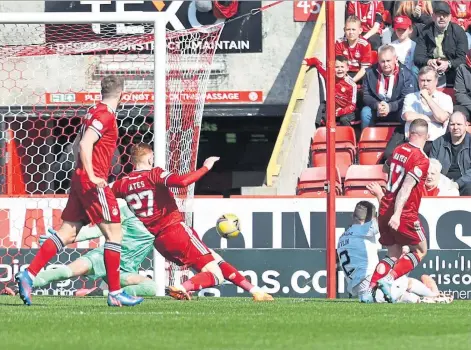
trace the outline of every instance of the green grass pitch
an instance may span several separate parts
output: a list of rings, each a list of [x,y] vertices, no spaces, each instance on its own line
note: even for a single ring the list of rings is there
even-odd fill
[[[272,303],[254,303],[250,298],[202,298],[190,301],[176,301],[164,298],[148,298],[142,305],[131,308],[109,308],[104,298],[33,297],[34,306],[25,307],[17,297],[1,296],[0,301],[0,349],[63,349],[67,350],[112,349],[183,349],[187,350],[206,349],[285,349],[290,350],[313,349],[406,349],[410,350],[427,349],[471,349],[471,302],[457,301],[450,305],[428,304],[380,304],[366,305],[349,301],[326,301],[319,299],[277,299]]]

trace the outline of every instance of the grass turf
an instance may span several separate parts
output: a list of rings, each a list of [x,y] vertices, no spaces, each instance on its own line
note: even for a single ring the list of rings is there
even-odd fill
[[[254,303],[248,298],[207,298],[184,302],[160,298],[147,298],[142,305],[132,308],[109,308],[104,298],[33,297],[34,306],[25,307],[18,298],[2,296],[0,300],[0,349],[88,349],[192,349],[286,349],[291,350],[310,349],[471,349],[471,302],[457,301],[450,305],[410,304],[381,304],[367,305],[346,301],[326,301],[318,299],[277,299],[272,303]]]

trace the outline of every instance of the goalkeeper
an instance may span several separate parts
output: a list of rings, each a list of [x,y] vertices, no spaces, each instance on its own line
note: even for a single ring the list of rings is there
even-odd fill
[[[121,286],[125,292],[132,296],[155,296],[157,287],[155,282],[148,278],[138,274],[138,269],[143,260],[147,257],[153,247],[154,236],[148,232],[140,220],[135,217],[128,207],[124,200],[118,199],[123,233],[122,248],[120,267],[121,272],[120,277],[120,282]],[[67,265],[41,271],[34,280],[33,287],[38,288],[42,287],[56,281],[66,280],[74,277],[85,276],[93,280],[106,277],[106,271],[103,258],[104,250],[102,246],[87,253],[71,263]],[[76,240],[78,242],[97,238],[102,236],[100,229],[96,226],[92,227],[84,227],[79,233]],[[48,238],[48,235],[40,237],[40,245]],[[49,229],[50,233],[54,233],[53,229]]]

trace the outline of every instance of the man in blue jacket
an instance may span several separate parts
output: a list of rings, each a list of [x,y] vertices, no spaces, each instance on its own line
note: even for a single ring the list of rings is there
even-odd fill
[[[378,51],[378,63],[367,70],[363,82],[363,98],[364,106],[361,112],[361,123],[362,129],[370,126],[374,126],[377,122],[399,122],[403,124],[403,121],[401,117],[404,99],[407,94],[414,92],[418,90],[416,78],[410,70],[398,61],[395,49],[392,45],[383,45]]]

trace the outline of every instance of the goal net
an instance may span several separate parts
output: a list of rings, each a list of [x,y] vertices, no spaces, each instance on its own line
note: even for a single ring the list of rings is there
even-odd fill
[[[154,51],[153,24],[70,24],[0,24],[0,195],[0,289],[14,284],[14,273],[28,265],[39,247],[38,237],[46,233],[48,227],[59,229],[61,212],[65,206],[74,162],[71,146],[77,133],[81,120],[90,106],[100,99],[100,82],[104,75],[113,74],[124,76],[125,90],[118,112],[119,141],[114,156],[110,182],[131,171],[130,150],[133,144],[141,142],[157,144],[154,125],[154,56],[163,53]],[[204,103],[211,67],[222,25],[180,31],[167,31],[166,98],[166,166],[168,171],[181,174],[195,169]],[[53,294],[68,295],[102,293],[103,281],[77,278],[40,287],[36,294]],[[68,264],[91,249],[98,247],[103,240],[98,239],[69,245],[46,269],[58,264]],[[180,207],[186,214],[187,223],[191,225],[191,208],[189,199],[193,198],[193,185],[186,189],[175,192]],[[166,283],[175,283],[175,272],[184,277],[188,271],[166,263]],[[154,261],[151,253],[140,265],[140,273],[153,277]]]

